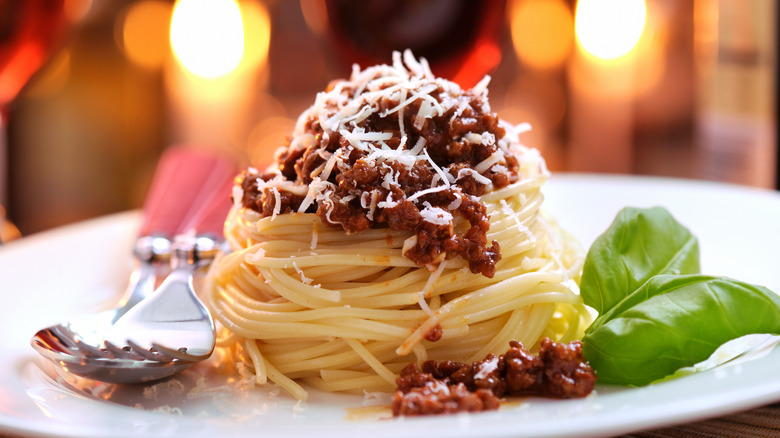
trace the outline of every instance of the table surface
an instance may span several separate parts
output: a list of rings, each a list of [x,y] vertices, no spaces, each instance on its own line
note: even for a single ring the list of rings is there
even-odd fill
[[[728,437],[732,438],[755,437],[780,437],[780,402],[750,410],[696,422],[662,428],[623,435],[623,437],[644,438],[692,437]]]

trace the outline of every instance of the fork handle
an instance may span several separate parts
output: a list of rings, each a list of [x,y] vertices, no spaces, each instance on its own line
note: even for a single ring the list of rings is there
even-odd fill
[[[213,259],[218,253],[226,250],[224,243],[223,230],[226,217],[231,206],[230,197],[233,184],[233,178],[223,178],[219,184],[213,186],[213,190],[201,196],[204,201],[198,210],[182,228],[182,232],[177,235],[173,243],[172,266],[191,265],[199,265],[203,262],[207,262]]]
[[[231,198],[232,189],[237,171],[235,167],[221,167],[215,169],[207,176],[208,181],[199,195],[194,201],[193,209],[178,230],[177,234],[207,234],[218,237],[223,235],[224,223],[232,203]]]
[[[179,231],[180,227],[193,213],[193,209],[201,203],[198,199],[213,178],[233,173],[233,164],[222,156],[189,146],[171,146],[163,153],[153,177],[143,210],[143,218],[139,232],[140,236],[149,236],[158,235],[170,238]]]

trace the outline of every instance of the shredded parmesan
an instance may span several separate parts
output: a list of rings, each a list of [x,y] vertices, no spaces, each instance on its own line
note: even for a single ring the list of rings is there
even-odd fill
[[[430,156],[425,148],[423,151],[424,156],[428,161],[436,172],[440,177],[447,187],[450,185],[448,175],[445,171],[440,168]]]
[[[246,254],[245,259],[248,263],[252,264],[259,263],[262,258],[265,257],[265,250],[261,248],[259,248],[253,253],[248,253]]]
[[[444,260],[439,265],[434,272],[430,275],[428,280],[425,286],[421,292],[422,297],[428,300],[431,296],[432,291],[435,285],[438,281],[448,261]]]
[[[376,208],[377,207],[380,194],[377,190],[372,190],[371,193],[371,198],[369,206],[369,211],[367,215],[368,220],[373,220],[373,216]]]
[[[444,381],[438,380],[433,380],[426,382],[425,386],[429,388],[433,394],[439,394],[443,396],[450,396],[450,391],[449,387]]]
[[[454,200],[447,206],[448,210],[457,210],[460,206],[463,200],[463,198],[458,194]]]
[[[487,88],[491,78],[490,76],[486,75],[483,79],[472,88],[472,92],[475,94],[483,94],[487,92]]]
[[[327,181],[333,168],[336,164],[336,163],[341,157],[341,148],[329,156],[324,166],[321,175],[321,179]]]
[[[444,185],[426,189],[417,192],[413,195],[406,199],[410,201],[415,201],[419,198],[428,194],[434,193],[446,190],[449,188],[449,185]]]
[[[475,166],[474,165],[474,170],[480,173],[487,171],[491,166],[499,161],[502,157],[501,151],[496,151],[487,158]]]
[[[381,208],[390,208],[394,207],[398,205],[398,202],[393,200],[392,197],[392,192],[389,192],[386,201],[379,202],[378,201],[377,206]]]
[[[310,245],[310,249],[312,250],[316,249],[318,241],[319,235],[318,229],[315,222],[315,224],[312,228],[312,237]]]
[[[458,174],[455,180],[459,180],[465,176],[470,176],[477,182],[483,184],[489,184],[492,182],[489,178],[485,177],[478,172],[473,169],[467,168],[463,168],[458,171]]]
[[[313,279],[306,277],[304,273],[301,268],[298,267],[297,263],[293,260],[292,264],[297,273],[300,275],[301,281],[303,283],[308,285],[312,283]]]
[[[479,366],[479,371],[473,375],[475,380],[484,379],[488,377],[494,371],[498,368],[498,357],[494,356],[493,358],[488,361],[482,362]]]
[[[273,208],[272,221],[281,211],[281,196],[277,187],[271,187],[271,190],[275,198],[274,209]]]
[[[452,223],[453,218],[452,214],[442,208],[430,206],[432,205],[428,202],[424,202],[425,208],[419,212],[424,221],[437,225],[447,225]]]
[[[481,144],[483,141],[482,136],[481,134],[473,133],[467,133],[464,137],[465,140],[473,144]]]
[[[242,205],[242,201],[244,193],[242,188],[241,185],[234,185],[232,188],[232,198],[234,205],[234,206],[239,207]]]

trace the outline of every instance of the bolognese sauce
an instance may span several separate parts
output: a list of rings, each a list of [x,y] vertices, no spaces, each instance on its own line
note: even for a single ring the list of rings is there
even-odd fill
[[[347,80],[334,81],[298,119],[295,133],[279,151],[272,171],[265,174],[251,167],[242,173],[238,203],[265,216],[290,213],[316,213],[326,225],[343,228],[347,233],[356,233],[369,228],[387,228],[413,232],[402,253],[418,265],[433,270],[444,260],[459,256],[467,261],[472,272],[492,277],[502,253],[497,241],[488,241],[489,216],[479,196],[518,181],[519,160],[510,149],[502,122],[490,108],[487,97],[487,80],[464,92],[454,83],[432,76],[426,64],[407,59],[412,68],[411,79],[401,82],[394,81],[374,70],[368,73],[377,75],[361,82],[369,85],[359,87]]]
[[[499,356],[489,355],[483,360],[468,364],[450,361],[425,361],[421,371],[414,362],[405,367],[397,380],[397,387],[392,404],[393,416],[405,416],[443,414],[465,411],[473,412],[498,409],[502,397],[523,395],[556,398],[581,398],[591,393],[595,385],[596,376],[594,371],[582,357],[581,342],[559,343],[544,337],[540,342],[538,355],[532,354],[517,341],[511,341],[507,352]]]

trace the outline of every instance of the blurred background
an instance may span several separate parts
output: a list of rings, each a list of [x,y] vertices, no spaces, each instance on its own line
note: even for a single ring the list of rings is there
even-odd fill
[[[409,48],[430,61],[434,73],[470,87],[489,73],[491,107],[506,121],[533,125],[525,143],[541,150],[553,172],[594,172],[651,175],[711,180],[772,189],[778,189],[777,104],[777,2],[768,0],[181,0],[0,0],[0,121],[8,136],[0,149],[0,205],[13,226],[6,224],[2,240],[141,206],[158,156],[170,144],[188,143],[231,152],[246,163],[267,164],[290,132],[297,116],[332,79],[347,77],[354,61],[364,66],[391,61],[391,51]]]

